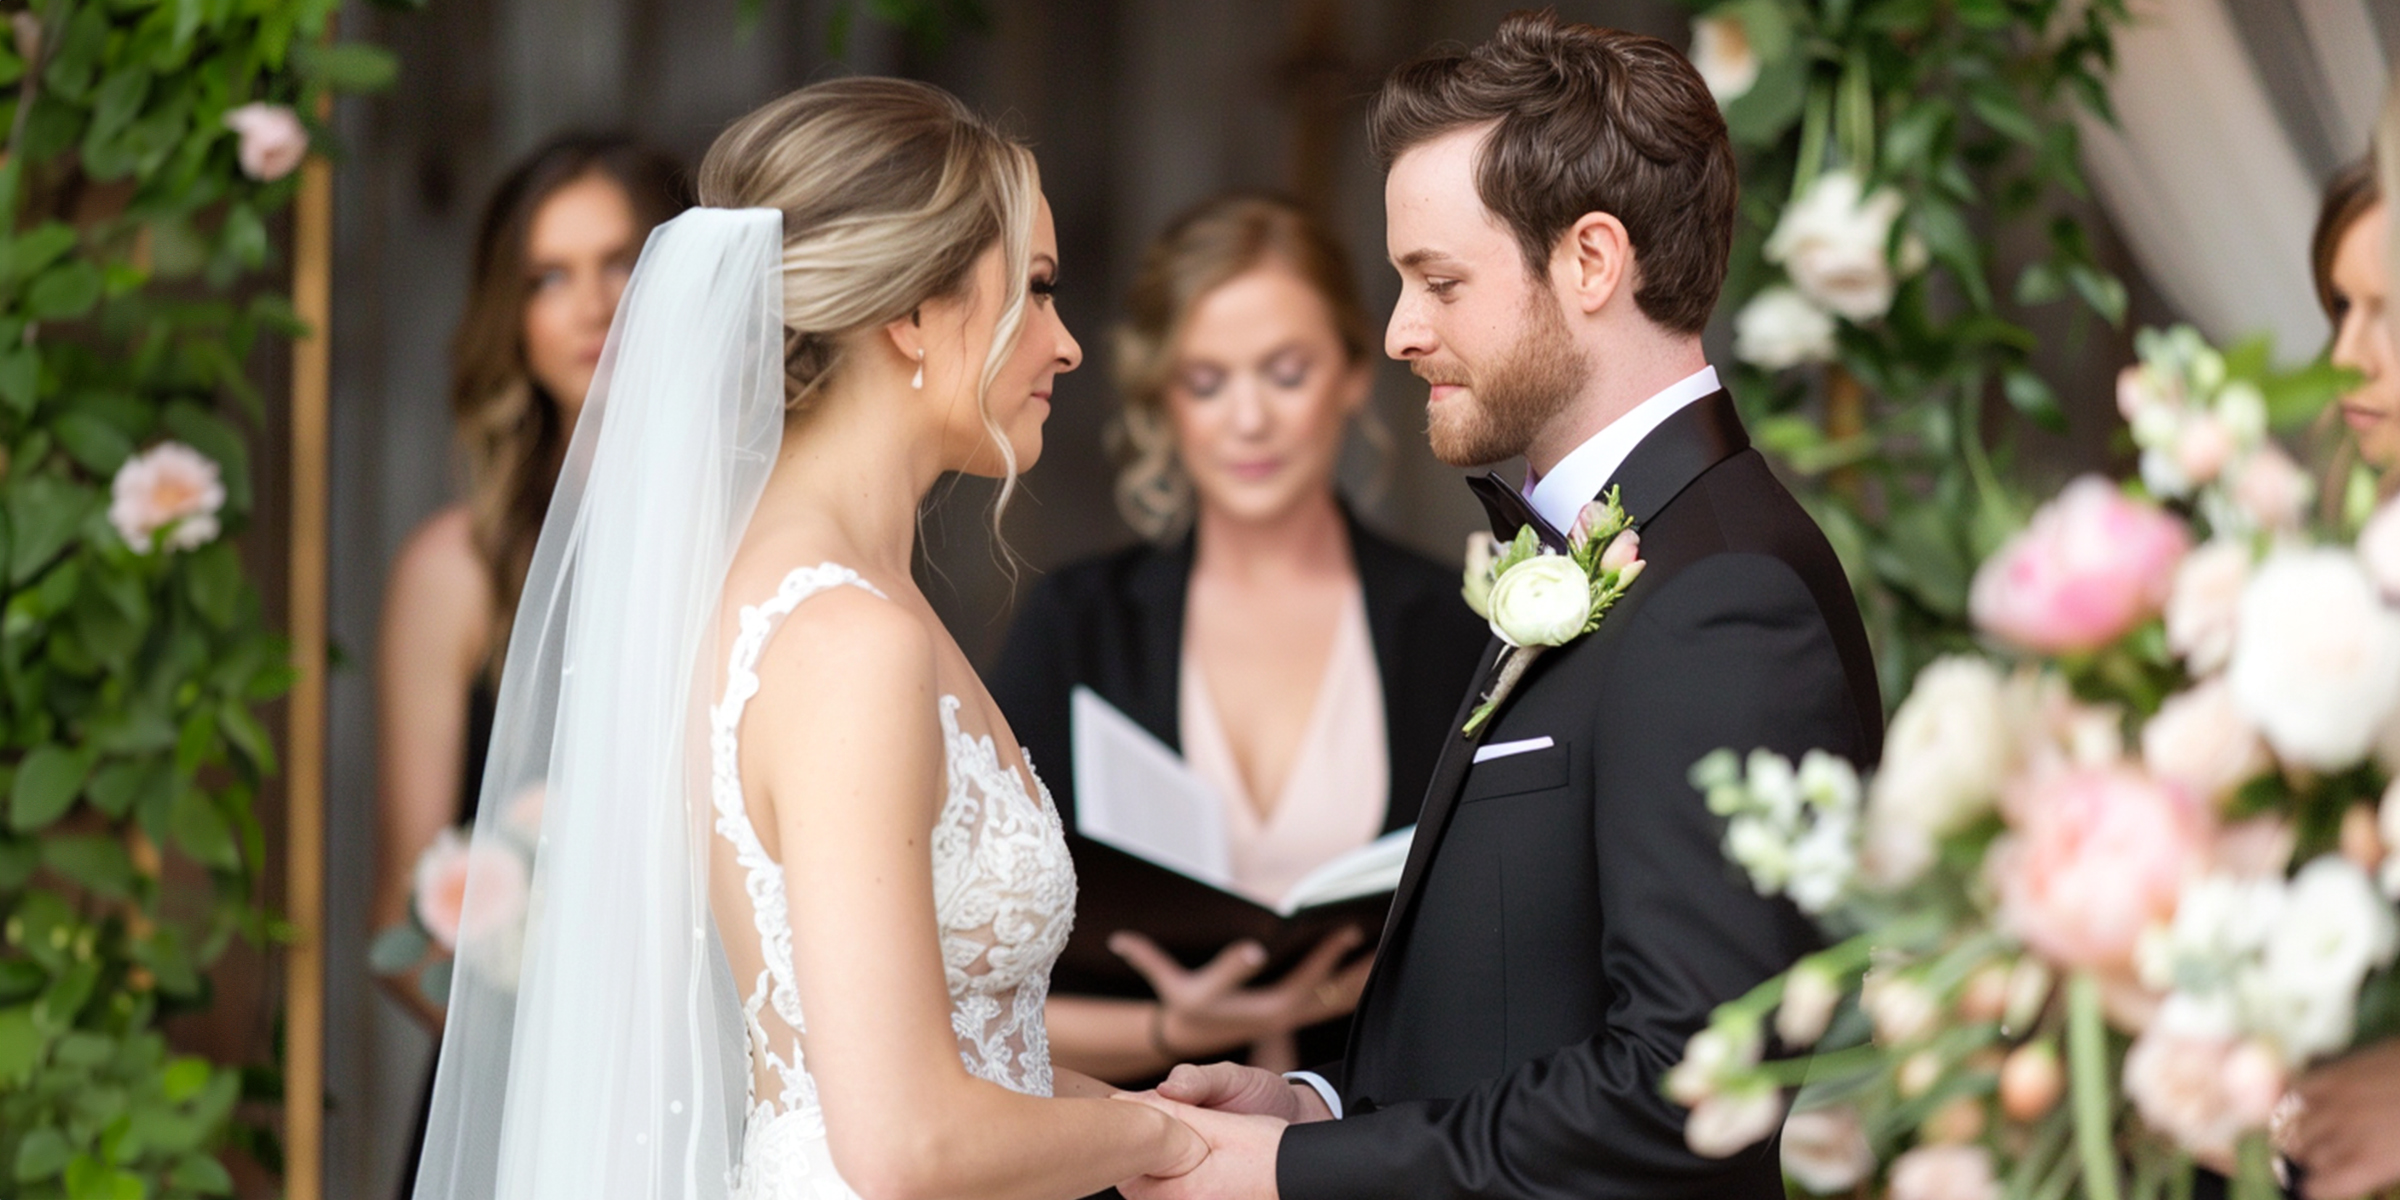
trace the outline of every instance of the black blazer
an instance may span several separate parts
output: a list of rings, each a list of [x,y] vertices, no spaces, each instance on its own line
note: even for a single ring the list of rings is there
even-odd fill
[[[1702,1159],[1685,1148],[1682,1109],[1660,1095],[1660,1081],[1716,1005],[1739,996],[1816,946],[1813,928],[1789,902],[1759,897],[1719,851],[1720,826],[1686,778],[1693,763],[1715,749],[1831,750],[1867,767],[1881,750],[1881,709],[1869,646],[1842,568],[1819,530],[1749,446],[1730,400],[1720,392],[1680,410],[1640,443],[1614,478],[1641,532],[1646,571],[1592,635],[1539,657],[1480,739],[1458,734],[1468,703],[1454,716],[1345,1060],[1329,1070],[1345,1102],[1345,1120],[1291,1126],[1281,1138],[1277,1181],[1284,1200],[1427,1198],[1783,1197],[1774,1140],[1726,1160]],[[1546,737],[1553,747],[1469,765],[1477,745]]]
[[[1032,587],[1009,632],[989,689],[1031,760],[1049,766],[1043,779],[1071,829],[1074,811],[1069,696],[1076,685],[1088,686],[1169,746],[1180,750],[1179,695],[1184,613],[1195,543],[1189,535],[1173,546],[1140,545],[1059,568]],[[1460,575],[1376,535],[1345,510],[1351,552],[1360,581],[1384,699],[1391,782],[1383,829],[1388,832],[1414,823],[1459,694],[1468,683],[1490,632],[1460,597]]]

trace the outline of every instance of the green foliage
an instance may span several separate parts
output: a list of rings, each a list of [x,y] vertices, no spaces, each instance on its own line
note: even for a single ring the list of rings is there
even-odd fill
[[[335,0],[47,0],[14,15],[14,39],[0,37],[0,124],[8,139],[0,177],[0,609],[0,1177],[0,1193],[30,1200],[229,1195],[233,1183],[216,1154],[239,1143],[274,1166],[271,1139],[234,1125],[235,1103],[276,1087],[266,1073],[169,1053],[159,1021],[209,1003],[207,968],[237,936],[263,943],[276,927],[257,901],[264,841],[253,805],[276,757],[255,707],[282,694],[292,676],[288,646],[262,620],[259,594],[227,541],[133,546],[108,517],[112,478],[136,454],[170,439],[205,455],[222,475],[221,537],[241,534],[255,504],[246,442],[262,408],[245,366],[267,343],[302,331],[285,296],[258,290],[274,254],[267,221],[297,194],[297,174],[262,182],[243,173],[227,112],[257,101],[312,114],[327,91],[381,86],[394,64],[380,49],[324,42]]]
[[[1877,647],[1886,699],[1895,703],[1918,668],[1942,652],[1967,647],[1966,599],[1973,568],[2024,515],[2026,504],[2010,477],[2016,429],[2065,427],[2057,391],[2029,365],[2036,338],[2020,318],[2025,308],[2067,303],[2114,326],[2125,319],[2126,289],[2100,265],[2068,205],[2089,196],[2078,162],[2077,112],[2110,117],[2105,87],[2114,30],[2128,19],[2124,0],[1692,0],[1704,16],[1736,20],[1761,64],[1755,83],[1724,107],[1742,161],[1744,202],[1726,302],[1735,309],[1781,280],[1764,247],[1787,207],[1826,171],[1849,170],[1902,201],[1889,255],[1898,262],[1922,254],[1925,269],[1903,275],[1888,313],[1874,320],[1839,320],[1832,369],[1775,373],[1745,366],[1737,389],[1759,443],[1805,480],[1802,496],[1848,565]],[[2034,261],[2006,280],[1996,247],[2013,228],[2041,247]]]

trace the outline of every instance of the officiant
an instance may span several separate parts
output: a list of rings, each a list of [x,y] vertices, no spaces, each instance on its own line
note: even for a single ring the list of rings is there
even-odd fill
[[[1336,470],[1346,436],[1368,403],[1376,340],[1340,242],[1295,203],[1244,193],[1206,202],[1177,219],[1146,250],[1115,340],[1114,371],[1123,406],[1111,430],[1119,510],[1142,543],[1055,570],[1030,589],[1011,629],[991,689],[1033,761],[1044,764],[1060,812],[1074,826],[1070,693],[1085,686],[1175,750],[1223,800],[1233,890],[1268,904],[1315,867],[1414,822],[1433,764],[1488,635],[1460,597],[1460,571],[1403,549],[1366,528],[1337,494]],[[1109,942],[1150,984],[1149,996],[1070,994],[1078,981],[1062,978],[1046,1012],[1053,1061],[1114,1082],[1152,1078],[1176,1062],[1235,1057],[1278,1070],[1338,1055],[1369,960],[1357,953],[1370,935],[1335,934],[1290,972],[1262,984],[1263,947],[1236,939],[1206,964],[1182,964],[1133,929]]]

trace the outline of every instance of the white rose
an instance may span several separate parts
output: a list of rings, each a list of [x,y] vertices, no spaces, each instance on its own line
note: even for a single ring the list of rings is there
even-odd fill
[[[1876,1161],[1857,1112],[1848,1106],[1833,1106],[1793,1112],[1784,1122],[1781,1144],[1782,1169],[1806,1190],[1818,1194],[1834,1194],[1850,1191],[1873,1170]]]
[[[1990,810],[2013,759],[2001,678],[1989,661],[1969,656],[1950,656],[1925,667],[1889,726],[1882,765],[1869,787],[1870,819],[1911,824],[1936,837],[1959,831]]]
[[[2369,575],[2387,601],[2400,601],[2400,499],[2383,504],[2365,526],[2358,539],[2357,551]]]
[[[1833,973],[1804,960],[1787,974],[1782,997],[1775,1018],[1776,1035],[1790,1048],[1797,1049],[1813,1045],[1822,1037],[1841,998],[1842,990]]]
[[[1782,265],[1800,290],[1840,315],[1857,322],[1873,321],[1888,312],[1899,278],[1923,267],[1923,247],[1912,238],[1904,240],[1897,264],[1889,252],[1892,232],[1905,204],[1898,192],[1884,187],[1868,195],[1858,174],[1836,170],[1821,175],[1787,207],[1763,250],[1768,260]]]
[[[1694,1153],[1711,1158],[1727,1158],[1764,1140],[1776,1132],[1784,1115],[1782,1093],[1770,1084],[1760,1083],[1722,1091],[1704,1099],[1692,1108],[1686,1124],[1686,1143]]]
[[[2290,882],[2275,931],[2264,947],[2263,969],[2281,987],[2352,997],[2370,969],[2389,964],[2400,945],[2400,922],[2361,869],[2340,856],[2329,854],[2310,861]]]
[[[1778,285],[1764,289],[1743,306],[1734,319],[1734,352],[1739,359],[1769,371],[1778,371],[1801,365],[1831,361],[1836,351],[1834,317],[1823,308],[1793,287]]]
[[[2400,616],[2383,606],[2357,558],[2340,550],[2319,548],[2278,551],[2265,562],[2242,592],[2229,678],[2241,709],[2285,761],[2325,771],[2344,769],[2364,758],[2400,702]]]
[[[1761,64],[1739,19],[1730,17],[1701,17],[1693,21],[1690,59],[1714,98],[1722,107],[1750,91],[1760,72]]]
[[[220,532],[219,515],[227,496],[218,464],[187,445],[170,440],[125,460],[112,480],[108,519],[135,553],[148,554],[155,548],[194,549],[215,539]]]
[[[2178,565],[2164,613],[2166,639],[2171,650],[2183,659],[2195,675],[2207,675],[2222,669],[2230,659],[2242,592],[2250,577],[2251,551],[2240,542],[2216,538],[2193,551]]]
[[[1590,616],[1592,599],[1589,577],[1570,557],[1545,553],[1511,567],[1496,580],[1488,599],[1490,628],[1504,641],[1513,647],[1562,645],[1581,634]]]
[[[2262,738],[2244,717],[2228,683],[2218,676],[2167,699],[2140,733],[2143,761],[2154,775],[2182,783],[2203,799],[2218,802],[2273,765]]]

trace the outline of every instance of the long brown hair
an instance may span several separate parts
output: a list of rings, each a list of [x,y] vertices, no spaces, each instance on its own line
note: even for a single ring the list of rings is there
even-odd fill
[[[2372,155],[2341,170],[2327,183],[2311,241],[2312,280],[2323,311],[2334,326],[2333,336],[2340,337],[2343,315],[2333,277],[2334,264],[2342,242],[2354,225],[2383,201],[2376,156]],[[2361,460],[2357,443],[2341,422],[2339,403],[2329,406],[2312,425],[2311,438],[2323,460],[2319,481],[2321,518],[2338,523],[2344,515],[2352,476]],[[2386,470],[2379,473],[2377,495],[2387,498],[2400,489],[2400,471]]]
[[[1376,345],[1374,327],[1362,306],[1350,258],[1339,239],[1295,201],[1269,193],[1233,193],[1202,202],[1174,219],[1146,249],[1127,299],[1127,315],[1114,337],[1114,378],[1123,406],[1107,432],[1109,448],[1120,464],[1114,492],[1121,517],[1146,539],[1164,541],[1181,535],[1194,520],[1192,487],[1178,456],[1165,398],[1175,369],[1175,352],[1193,310],[1215,289],[1262,265],[1273,262],[1293,272],[1321,296],[1331,317],[1348,367],[1366,362]],[[1371,421],[1371,408],[1361,422],[1369,441],[1388,440]]]
[[[474,546],[493,583],[496,616],[489,658],[499,661],[544,515],[559,473],[570,431],[566,410],[528,370],[523,339],[524,313],[533,288],[525,255],[533,223],[546,201],[568,185],[598,174],[617,185],[627,198],[641,236],[689,204],[684,170],[671,158],[619,134],[568,134],[537,149],[503,179],[484,210],[475,245],[468,301],[453,339],[452,409],[469,470],[468,499]]]

